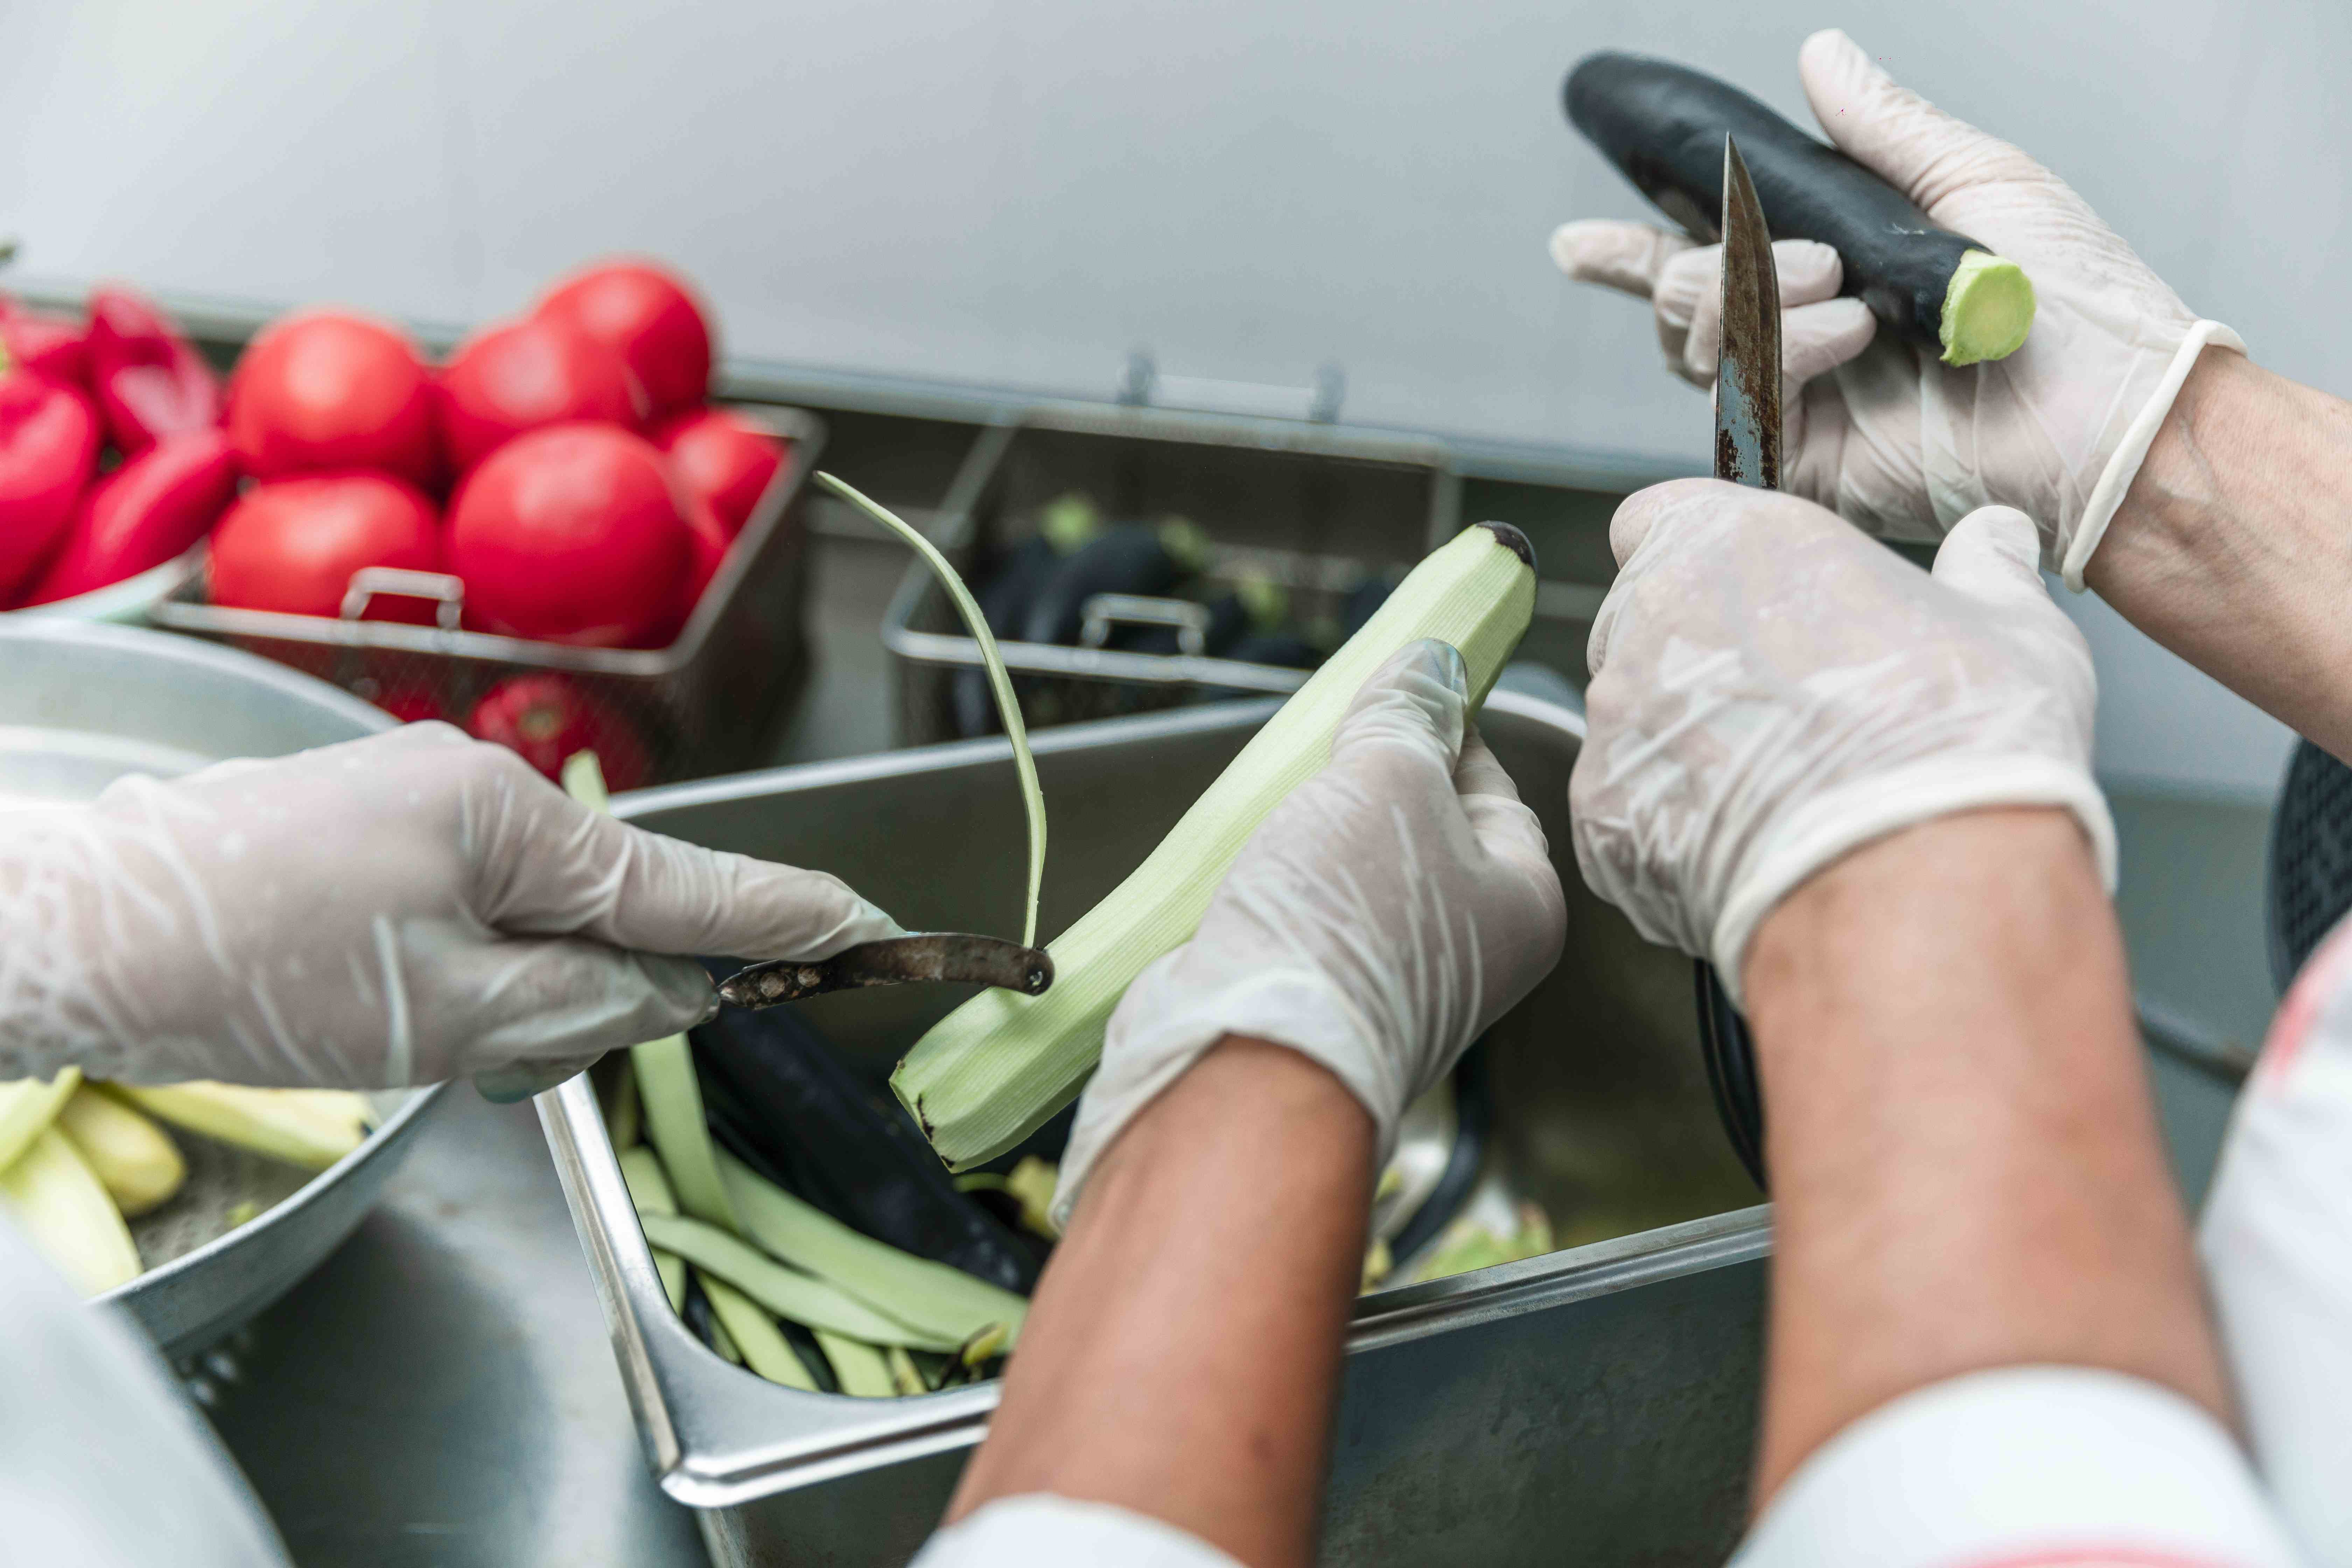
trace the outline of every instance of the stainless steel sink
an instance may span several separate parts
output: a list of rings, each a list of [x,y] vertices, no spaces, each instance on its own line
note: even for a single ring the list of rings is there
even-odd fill
[[[1768,1215],[1719,1133],[1697,1058],[1688,961],[1647,945],[1583,889],[1568,847],[1565,792],[1583,727],[1574,711],[1498,691],[1481,727],[1543,819],[1571,895],[1569,952],[1550,980],[1490,1037],[1497,1123],[1490,1173],[1544,1205],[1566,1249],[1544,1258],[1368,1296],[1357,1312],[1330,1482],[1325,1553],[1331,1563],[1719,1562],[1738,1532],[1755,1411]],[[718,1563],[903,1563],[932,1526],[996,1399],[992,1385],[885,1402],[803,1394],[766,1384],[719,1360],[688,1334],[665,1302],[584,1079],[541,1103],[557,1164],[610,1317],[614,1344],[652,1463],[669,1495],[697,1510]],[[617,808],[637,823],[688,840],[837,871],[916,929],[1016,929],[1024,844],[1008,751],[999,741],[963,743],[665,788],[625,798]],[[1234,755],[1274,705],[1246,702],[1054,730],[1037,746],[1053,828],[1041,928],[1057,931],[1118,883]],[[809,1012],[832,1039],[878,1074],[962,994],[911,987],[823,997]]]

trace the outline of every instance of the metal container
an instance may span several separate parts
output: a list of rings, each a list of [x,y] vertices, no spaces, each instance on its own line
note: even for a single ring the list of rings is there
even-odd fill
[[[792,443],[787,460],[733,542],[717,574],[672,645],[659,649],[589,648],[462,630],[463,582],[449,574],[367,569],[355,574],[340,619],[216,606],[205,602],[201,573],[194,574],[149,610],[154,624],[219,639],[316,675],[408,718],[444,717],[461,723],[481,696],[513,675],[555,673],[576,685],[608,731],[597,743],[616,789],[708,775],[753,765],[780,729],[803,666],[807,541],[803,502],[825,440],[825,423],[802,409],[735,405]],[[429,600],[433,626],[358,618],[382,600]]]
[[[1559,969],[1488,1040],[1496,1111],[1487,1176],[1543,1205],[1567,1249],[1549,1257],[1367,1297],[1354,1323],[1326,1513],[1325,1560],[1335,1563],[1556,1563],[1567,1542],[1577,1561],[1719,1563],[1740,1529],[1759,1371],[1766,1215],[1719,1131],[1697,1055],[1687,960],[1648,945],[1585,891],[1570,858],[1565,796],[1583,724],[1570,709],[1498,689],[1480,727],[1541,817],[1570,894],[1570,932]],[[885,1402],[804,1394],[764,1383],[709,1353],[670,1312],[584,1079],[541,1101],[551,1149],[606,1310],[623,1375],[654,1468],[668,1495],[695,1509],[718,1563],[904,1563],[932,1527],[998,1396],[992,1384]],[[649,791],[615,804],[634,822],[693,841],[834,870],[917,928],[1013,930],[1023,884],[1021,812],[1006,745],[991,740]],[[1271,712],[1273,703],[1230,703],[1050,731],[1037,737],[1038,768],[1055,815],[1041,926],[1061,930],[1136,866]],[[940,986],[826,996],[808,1005],[812,1019],[877,1079],[924,1027],[963,998]]]
[[[1398,576],[1459,529],[1459,484],[1444,446],[1430,441],[1368,437],[1309,424],[1188,415],[1130,406],[1096,410],[1066,405],[1032,411],[990,429],[975,446],[941,509],[934,540],[968,581],[982,584],[1010,551],[1036,531],[1039,509],[1067,492],[1087,495],[1109,521],[1159,521],[1177,515],[1201,527],[1210,542],[1204,582],[1220,588],[1254,575],[1285,589],[1294,625],[1333,627],[1347,592],[1370,578]],[[1210,688],[1283,693],[1303,683],[1307,671],[1189,654],[1163,655],[1003,640],[999,646],[1009,668],[1022,676],[1024,719],[1044,725],[1172,705]],[[950,693],[955,669],[979,666],[978,649],[929,572],[914,563],[887,616],[883,638],[898,664],[900,736],[912,744],[955,737]],[[1129,619],[1176,625],[1198,608],[1180,599],[1100,605],[1099,631]]]
[[[226,758],[270,756],[354,738],[391,727],[384,713],[306,677],[250,656],[156,632],[9,616],[0,628],[0,810],[85,800],[127,773],[176,775]],[[355,1152],[317,1175],[198,1139],[181,1139],[189,1162],[189,1182],[172,1202],[131,1224],[148,1271],[100,1299],[125,1308],[170,1355],[184,1357],[203,1349],[268,1305],[328,1256],[356,1226],[403,1158],[439,1090],[428,1089],[375,1096],[381,1123]],[[229,1211],[246,1202],[268,1205],[258,1218],[236,1226]]]

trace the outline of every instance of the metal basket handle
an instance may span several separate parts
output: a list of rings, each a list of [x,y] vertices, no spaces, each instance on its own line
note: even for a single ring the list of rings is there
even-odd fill
[[[464,580],[451,574],[384,567],[364,567],[354,572],[339,610],[341,620],[362,619],[369,603],[376,595],[426,598],[436,602],[436,625],[442,630],[454,632],[461,628]]]
[[[1212,617],[1207,606],[1188,601],[1141,595],[1102,594],[1088,596],[1082,608],[1081,646],[1096,649],[1106,647],[1115,623],[1172,626],[1176,631],[1180,653],[1188,657],[1200,657],[1205,652],[1205,634]]]

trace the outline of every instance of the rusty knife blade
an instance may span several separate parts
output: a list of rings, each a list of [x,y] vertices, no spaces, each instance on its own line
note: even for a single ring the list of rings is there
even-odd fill
[[[717,987],[723,1002],[748,1008],[763,1008],[840,990],[923,982],[976,983],[1037,996],[1049,988],[1054,980],[1054,963],[1045,952],[1006,940],[968,933],[930,931],[857,944],[830,957],[814,961],[774,961],[746,966]]]
[[[1726,134],[1721,229],[1723,258],[1720,305],[1721,330],[1715,397],[1716,478],[1774,490],[1780,488],[1782,423],[1781,329],[1776,270],[1769,233],[1749,174],[1731,135]]]

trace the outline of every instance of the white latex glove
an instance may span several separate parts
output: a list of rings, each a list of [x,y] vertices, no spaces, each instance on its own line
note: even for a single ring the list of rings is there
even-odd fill
[[[612,1048],[677,1032],[717,1006],[710,981],[689,955],[813,958],[899,931],[895,922],[830,876],[699,848],[630,827],[575,803],[510,752],[439,723],[423,723],[275,761],[226,763],[173,782],[127,777],[88,805],[0,817],[0,1079],[48,1075],[66,1065],[126,1082],[218,1079],[265,1086],[383,1087],[486,1073],[544,1083]]]
[[[1588,736],[1570,781],[1577,862],[1592,890],[1622,910],[1645,938],[1712,958],[1737,999],[1748,940],[1772,906],[1813,873],[1866,841],[1943,814],[1993,805],[2049,805],[2072,810],[2090,840],[2103,879],[2115,883],[2115,829],[2089,771],[2096,680],[2083,636],[2050,600],[2036,569],[2033,524],[2011,509],[1986,508],[1958,523],[1926,574],[1804,499],[1709,479],[1682,479],[1638,492],[1618,509],[1610,538],[1622,569],[1596,619],[1589,644]]]
[[[1266,817],[1236,859],[1188,943],[1149,966],[1129,990],[1109,1023],[1100,1066],[1082,1099],[1054,1207],[1065,1224],[1090,1168],[1131,1118],[1229,1033],[1294,1048],[1334,1072],[1372,1115],[1385,1164],[1399,1117],[1488,1026],[1533,989],[1557,961],[1565,938],[1565,900],[1538,822],[1468,722],[1466,676],[1459,652],[1443,642],[1412,643],[1366,681],[1335,733],[1329,763]]]
[[[1783,310],[1785,488],[1832,507],[1863,529],[1889,537],[1933,540],[1983,504],[2013,506],[2040,522],[2042,562],[2079,591],[2086,565],[2198,355],[2209,343],[2243,352],[2233,331],[2197,317],[2065,184],[2021,152],[1940,111],[1892,81],[1851,38],[1834,29],[1813,34],[1800,50],[1800,78],[1828,140],[1904,193],[1938,224],[2023,267],[2036,289],[2038,310],[2025,345],[2005,360],[1957,368],[1876,327],[1860,300],[1838,297],[1843,266],[1830,247],[1796,239],[1774,246]],[[1702,387],[1712,386],[1720,336],[1720,251],[1637,223],[1594,220],[1565,224],[1550,239],[1552,257],[1568,275],[1651,299],[1670,368]]]

